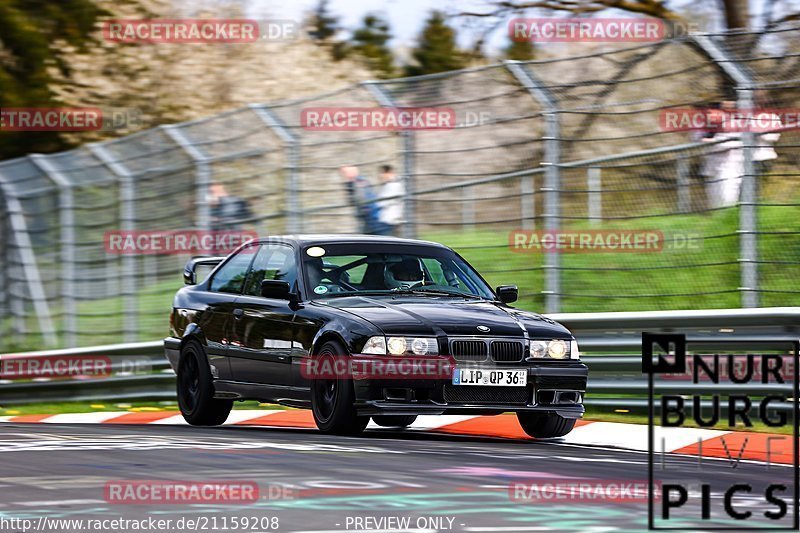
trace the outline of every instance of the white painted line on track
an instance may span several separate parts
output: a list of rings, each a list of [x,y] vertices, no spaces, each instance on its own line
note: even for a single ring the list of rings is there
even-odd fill
[[[75,413],[55,414],[41,421],[48,424],[55,423],[101,423],[113,418],[126,414],[126,410],[119,412],[101,412]]]
[[[648,425],[601,422],[594,422],[576,428],[564,438],[564,443],[596,446],[617,447],[631,450],[648,451]],[[656,450],[661,451],[663,438],[665,444],[664,448],[667,452],[697,443],[698,438],[702,440],[723,436],[729,432],[694,428],[673,428],[656,426],[654,433]]]
[[[185,420],[182,415],[178,414],[173,416],[151,422],[147,425],[153,424],[151,425],[189,425]]]
[[[422,431],[441,428],[441,427],[469,420],[477,417],[477,415],[468,415],[464,416],[458,415],[418,415],[416,420],[409,426],[405,430]],[[371,419],[367,426],[367,429],[385,430],[397,429],[395,428],[386,428],[377,424]]]
[[[258,418],[265,416],[269,416],[277,413],[284,412],[280,410],[261,411],[257,410],[232,410],[227,419],[224,425],[230,425]]]

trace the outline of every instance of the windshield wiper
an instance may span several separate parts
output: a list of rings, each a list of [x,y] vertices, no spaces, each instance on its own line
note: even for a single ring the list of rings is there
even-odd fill
[[[360,296],[364,295],[368,296],[379,295],[391,295],[396,293],[396,291],[386,290],[360,290],[358,291],[349,291],[333,292],[320,295],[318,296],[327,297],[356,296]]]
[[[444,295],[460,297],[472,299],[479,299],[483,300],[484,298],[480,296],[456,291],[449,291],[441,289],[435,289],[423,287],[415,287],[413,288],[396,290],[392,292],[407,294],[414,293],[426,293],[440,295]]]
[[[383,290],[344,291],[340,292],[332,292],[319,296],[326,297],[368,296],[391,295],[424,294],[446,295],[450,296],[484,300],[484,298],[480,296],[461,292],[427,288],[423,287],[418,288]]]

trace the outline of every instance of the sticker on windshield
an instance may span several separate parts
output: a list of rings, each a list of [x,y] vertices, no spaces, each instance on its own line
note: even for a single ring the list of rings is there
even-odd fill
[[[325,255],[326,251],[324,248],[316,246],[312,247],[311,247],[306,250],[307,255],[311,257],[321,257]]]
[[[314,288],[314,292],[317,294],[324,294],[328,292],[328,288],[326,286],[320,285]]]

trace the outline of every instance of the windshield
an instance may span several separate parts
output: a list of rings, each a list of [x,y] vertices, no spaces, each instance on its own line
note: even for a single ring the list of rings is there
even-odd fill
[[[315,299],[354,295],[391,295],[400,293],[427,296],[487,299],[494,299],[493,293],[472,267],[452,251],[444,248],[408,245],[359,243],[355,244],[323,244],[306,248],[303,252],[303,265],[307,290],[311,298]]]

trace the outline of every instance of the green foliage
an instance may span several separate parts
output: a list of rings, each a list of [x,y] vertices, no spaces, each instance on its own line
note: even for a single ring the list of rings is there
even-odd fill
[[[352,50],[367,59],[371,69],[379,74],[380,78],[389,78],[393,76],[395,70],[392,53],[387,44],[391,38],[390,27],[386,20],[375,14],[368,14],[363,18],[362,26],[353,32],[352,41]]]
[[[434,11],[428,19],[421,33],[418,44],[412,54],[417,64],[406,66],[407,75],[419,75],[442,72],[464,68],[467,62],[466,55],[457,47],[455,30],[446,24],[445,17],[442,12]]]
[[[535,49],[533,43],[529,41],[518,41],[510,40],[509,44],[504,50],[504,58],[506,59],[522,61],[526,61],[535,59]]]
[[[336,34],[339,28],[338,23],[338,18],[330,13],[328,6],[330,0],[319,0],[311,17],[309,34],[311,38],[317,41],[327,41]]]
[[[105,13],[90,0],[71,0],[67,2],[56,2],[44,0],[0,0],[0,106],[5,107],[52,107],[58,105],[51,90],[52,76],[47,70],[49,66],[55,66],[64,77],[70,75],[61,60],[61,52],[53,43],[59,40],[81,49],[91,42],[91,33],[99,16]],[[66,143],[57,133],[51,132],[25,134],[0,132],[0,160],[33,152],[50,152],[64,148]]]

